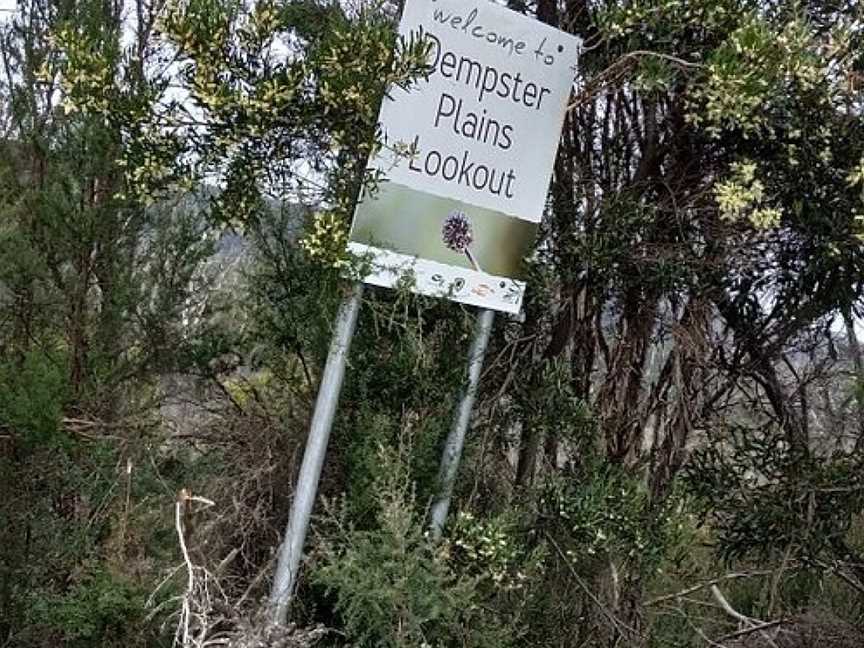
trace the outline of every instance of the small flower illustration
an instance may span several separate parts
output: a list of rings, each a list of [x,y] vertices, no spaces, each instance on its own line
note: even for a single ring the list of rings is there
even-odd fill
[[[469,247],[473,241],[473,234],[472,225],[469,219],[465,213],[458,210],[453,210],[443,222],[442,231],[442,241],[448,248],[456,252],[461,252],[465,254],[473,267],[477,272],[482,272]]]

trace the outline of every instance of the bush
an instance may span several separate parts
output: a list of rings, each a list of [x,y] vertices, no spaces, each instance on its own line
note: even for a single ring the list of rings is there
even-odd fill
[[[134,635],[129,632],[130,627],[140,629],[145,609],[146,593],[122,577],[108,572],[103,567],[96,565],[64,594],[48,597],[42,597],[34,599],[29,611],[29,623],[32,629],[39,629],[40,633],[55,638],[56,642],[69,648],[117,645],[132,646],[129,642]],[[145,638],[139,634],[141,645],[145,645]]]
[[[32,350],[24,356],[22,363],[7,361],[0,364],[0,432],[5,426],[12,430],[16,438],[21,439],[25,447],[54,442],[68,388],[65,372],[65,360],[60,353],[52,354]]]
[[[514,634],[483,606],[477,578],[459,574],[448,561],[446,545],[435,546],[428,540],[422,515],[418,513],[414,491],[407,467],[410,455],[403,446],[399,451],[380,450],[379,477],[373,486],[379,495],[379,506],[376,514],[378,525],[370,530],[359,530],[346,521],[345,513],[330,511],[328,537],[320,542],[317,553],[319,563],[312,578],[336,598],[335,608],[341,617],[347,637],[354,645],[406,648],[449,646],[453,645],[482,647],[511,645]]]

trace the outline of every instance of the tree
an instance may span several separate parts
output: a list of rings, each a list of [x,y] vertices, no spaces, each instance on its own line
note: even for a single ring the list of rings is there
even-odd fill
[[[193,291],[212,248],[200,210],[179,193],[158,205],[132,194],[137,181],[122,163],[130,148],[127,131],[95,112],[80,110],[70,96],[71,89],[59,71],[81,66],[77,73],[91,85],[122,76],[130,80],[123,95],[91,94],[90,101],[115,101],[114,108],[130,110],[146,101],[151,89],[136,74],[145,45],[140,39],[124,52],[120,4],[99,2],[57,3],[38,1],[19,3],[18,12],[3,26],[1,48],[3,110],[0,216],[0,305],[6,325],[0,337],[0,426],[5,436],[0,456],[0,478],[9,496],[4,502],[2,613],[3,640],[33,646],[41,639],[80,645],[109,638],[113,627],[133,610],[143,619],[144,586],[136,574],[116,572],[150,536],[129,528],[130,512],[114,491],[121,479],[130,498],[136,475],[148,475],[151,442],[159,440],[158,410],[162,376],[196,364],[187,336],[202,332],[183,327],[184,315],[200,297]],[[79,39],[78,60],[62,47],[62,39],[72,33]],[[138,2],[138,15],[143,21],[151,8]],[[116,597],[117,609],[102,605],[103,597]],[[147,40],[144,24],[135,36]]]
[[[784,431],[792,454],[809,452],[805,418],[781,377],[784,352],[813,330],[824,329],[841,308],[860,299],[862,253],[855,216],[861,203],[847,181],[861,156],[860,94],[848,82],[860,68],[861,15],[849,4],[716,2],[540,3],[533,8],[539,19],[571,29],[585,39],[576,96],[567,120],[552,189],[552,207],[543,228],[540,304],[528,306],[520,368],[503,368],[506,374],[526,377],[515,398],[524,399],[517,483],[530,483],[545,444],[544,475],[560,469],[556,433],[541,425],[529,402],[543,402],[542,362],[568,362],[574,391],[595,411],[606,460],[644,470],[657,507],[671,491],[699,433],[725,420],[740,395],[754,389],[761,395],[748,403]],[[624,617],[638,629],[638,618]],[[525,3],[510,3],[525,12]]]

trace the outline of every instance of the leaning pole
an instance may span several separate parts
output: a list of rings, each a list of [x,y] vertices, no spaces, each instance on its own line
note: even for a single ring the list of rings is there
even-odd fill
[[[449,510],[467,432],[470,422],[488,344],[494,321],[494,311],[485,309],[478,313],[474,336],[468,357],[468,376],[455,411],[451,429],[445,442],[438,479],[438,489],[430,510],[430,537],[437,542],[441,537]]]
[[[318,486],[343,381],[349,349],[356,326],[362,298],[363,283],[355,282],[340,307],[337,315],[334,331],[316,401],[300,471],[295,490],[284,538],[279,550],[270,599],[272,619],[275,623],[283,625],[287,622],[289,606],[295,587],[305,541],[317,493]]]

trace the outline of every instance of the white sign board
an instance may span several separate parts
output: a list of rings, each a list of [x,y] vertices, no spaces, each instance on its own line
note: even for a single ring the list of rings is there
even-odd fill
[[[375,285],[394,286],[406,272],[413,272],[413,289],[423,294],[442,295],[464,303],[511,312],[519,312],[525,287],[520,271],[524,255],[530,250],[546,201],[553,166],[580,47],[579,39],[485,0],[407,0],[399,30],[405,38],[423,33],[430,41],[430,76],[409,90],[393,89],[383,104],[379,118],[388,144],[369,164],[387,178],[373,194],[362,197],[355,216],[349,247],[354,253],[372,256],[373,270],[364,280]]]

